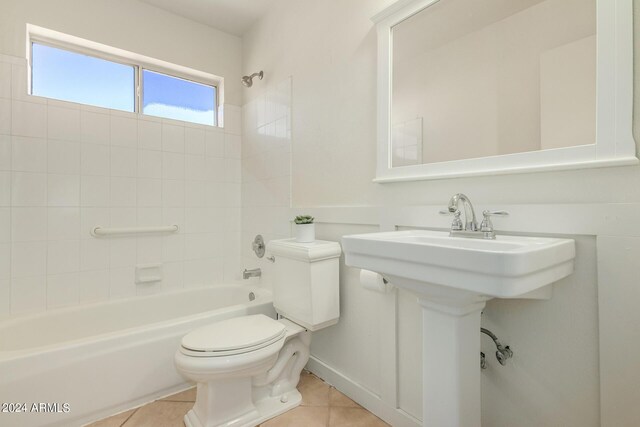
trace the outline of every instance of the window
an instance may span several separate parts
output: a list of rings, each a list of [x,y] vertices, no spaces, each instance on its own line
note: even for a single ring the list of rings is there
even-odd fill
[[[216,88],[214,87],[144,69],[143,74],[143,114],[210,125],[215,125],[215,110]]]
[[[218,123],[218,104],[221,91],[217,89],[223,79],[213,75],[74,37],[28,24],[30,39],[30,58],[31,80],[30,93],[34,95],[106,108],[214,126]]]
[[[135,112],[135,70],[133,66],[121,64],[33,42],[32,51],[32,95],[74,102],[107,108]]]

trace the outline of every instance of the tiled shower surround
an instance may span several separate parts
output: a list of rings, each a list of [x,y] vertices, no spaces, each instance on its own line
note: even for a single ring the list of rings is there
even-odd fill
[[[291,161],[292,141],[291,116],[292,78],[290,77],[275,83],[267,81],[250,89],[255,97],[245,104],[243,109],[242,192],[242,251],[244,267],[249,268],[261,267],[262,271],[261,283],[270,286],[272,263],[265,258],[258,259],[251,249],[250,243],[256,234],[262,234],[265,240],[289,238],[291,231],[291,220],[288,216],[291,203]]]
[[[24,59],[0,55],[0,317],[43,311],[48,309],[217,283],[236,279],[240,270],[241,182],[241,108],[224,105],[225,129],[27,96],[27,73]],[[89,233],[94,226],[129,227],[178,224],[181,230],[176,234],[126,237],[94,238]],[[160,282],[136,285],[134,279],[135,265],[162,264],[163,278]]]

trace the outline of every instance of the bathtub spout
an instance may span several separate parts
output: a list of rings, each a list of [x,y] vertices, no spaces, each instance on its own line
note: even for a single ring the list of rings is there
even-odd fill
[[[262,273],[260,268],[255,268],[253,269],[249,269],[251,270],[245,269],[243,272],[243,279],[248,279],[252,277],[261,277]]]

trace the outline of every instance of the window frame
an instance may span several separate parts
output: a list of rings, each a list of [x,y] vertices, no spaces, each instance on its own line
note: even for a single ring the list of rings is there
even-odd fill
[[[215,95],[214,100],[214,121],[213,125],[208,125],[196,122],[189,122],[187,123],[201,124],[207,126],[217,126],[219,106],[218,102],[219,94],[219,90],[218,86],[208,83],[203,82],[190,78],[184,76],[176,75],[176,73],[172,71],[162,71],[144,66],[140,66],[137,71],[136,76],[137,85],[136,86],[136,106],[137,112],[140,114],[151,117],[157,117],[162,119],[177,120],[180,119],[174,119],[143,113],[144,104],[144,77],[143,75],[145,70],[177,79],[179,79],[214,88]]]
[[[214,127],[225,127],[221,107],[224,101],[224,78],[219,76],[131,52],[33,25],[27,23],[27,50],[28,94],[32,96],[32,73],[33,43],[64,50],[78,54],[85,55],[123,65],[134,67],[134,111],[130,113],[152,117],[157,116],[143,114],[143,71],[146,70],[189,81],[199,84],[215,88],[214,107]],[[189,123],[205,126],[212,126],[200,123],[183,121]]]
[[[112,57],[107,54],[101,55],[89,49],[84,49],[79,46],[69,45],[65,43],[60,43],[52,42],[47,39],[42,39],[39,37],[32,37],[29,42],[28,77],[28,95],[38,96],[40,95],[33,95],[32,69],[33,47],[34,43],[48,47],[54,48],[77,54],[84,55],[122,65],[132,67],[134,72],[134,84],[133,88],[134,94],[133,111],[117,110],[133,113],[139,113],[139,99],[138,89],[140,85],[140,75],[134,63],[126,61],[119,57]],[[66,102],[76,102],[67,100],[42,96],[44,98],[60,100]],[[108,107],[97,106],[97,108],[102,108],[109,109]],[[91,104],[81,104],[87,105],[96,106]]]

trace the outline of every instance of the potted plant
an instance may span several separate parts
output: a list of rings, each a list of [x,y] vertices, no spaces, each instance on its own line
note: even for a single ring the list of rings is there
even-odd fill
[[[315,241],[315,230],[314,217],[307,215],[299,215],[294,218],[294,220],[296,231],[296,242],[305,243],[310,243]]]

